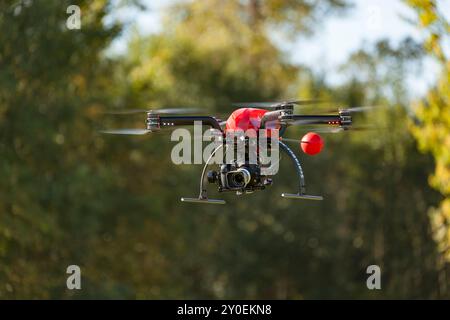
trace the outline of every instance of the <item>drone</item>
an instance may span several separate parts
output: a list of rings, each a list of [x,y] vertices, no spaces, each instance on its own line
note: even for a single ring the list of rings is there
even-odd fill
[[[307,195],[306,190],[304,172],[299,159],[293,151],[285,142],[300,142],[301,149],[308,155],[314,155],[320,152],[323,146],[323,140],[316,132],[329,132],[334,133],[349,130],[362,130],[352,126],[352,113],[363,111],[372,107],[360,107],[343,109],[325,114],[294,114],[294,107],[318,104],[319,100],[290,100],[274,102],[254,102],[234,103],[233,106],[238,108],[224,121],[218,117],[210,116],[192,115],[192,109],[181,108],[144,110],[140,109],[134,110],[112,111],[108,113],[117,114],[146,113],[145,129],[124,129],[102,130],[101,132],[107,134],[146,135],[165,129],[172,129],[178,126],[190,126],[199,121],[204,125],[217,132],[222,136],[222,143],[215,148],[204,165],[200,178],[199,196],[194,198],[183,197],[179,200],[183,202],[206,204],[226,204],[225,200],[208,198],[207,184],[215,184],[219,192],[234,192],[238,195],[264,190],[273,183],[272,176],[263,173],[258,150],[256,156],[256,163],[250,162],[247,154],[239,161],[235,160],[218,164],[216,169],[207,171],[214,154],[227,146],[227,133],[231,131],[252,129],[257,132],[263,130],[278,130],[278,137],[276,141],[280,151],[285,153],[291,159],[296,171],[298,182],[298,192],[281,194],[282,198],[312,200],[323,200],[323,196]],[[316,126],[314,132],[309,132],[300,140],[285,138],[284,134],[288,128],[293,126]],[[248,137],[244,141],[246,148],[250,142]],[[269,149],[275,147],[269,143]]]

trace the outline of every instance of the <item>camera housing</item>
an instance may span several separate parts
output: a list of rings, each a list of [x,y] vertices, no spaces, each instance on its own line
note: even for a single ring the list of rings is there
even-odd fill
[[[246,163],[242,165],[230,164],[224,164],[220,166],[220,172],[213,171],[209,171],[207,175],[208,182],[213,183],[218,183],[218,192],[226,192],[233,191],[239,194],[246,193],[250,193],[256,190],[262,190],[273,183],[271,179],[261,174],[260,165]]]

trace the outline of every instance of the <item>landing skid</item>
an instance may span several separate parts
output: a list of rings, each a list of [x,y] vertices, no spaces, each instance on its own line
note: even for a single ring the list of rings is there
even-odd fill
[[[279,146],[280,144],[282,150],[286,152],[288,156],[292,159],[295,165],[299,180],[299,193],[283,193],[280,195],[284,198],[290,199],[313,200],[318,201],[323,200],[323,196],[319,196],[309,195],[305,194],[305,184],[303,171],[300,163],[298,159],[291,149],[285,144],[281,141],[279,141]],[[212,153],[206,162],[204,167],[202,173],[200,180],[200,192],[198,198],[188,198],[184,197],[180,199],[183,202],[205,204],[226,204],[226,200],[216,199],[209,199],[207,195],[207,191],[205,185],[205,175],[207,167],[209,163],[214,155],[224,145],[219,145]]]
[[[206,204],[219,204],[221,205],[226,204],[226,200],[216,199],[209,199],[207,195],[207,191],[205,185],[205,176],[206,170],[211,160],[217,151],[221,149],[224,145],[220,145],[213,151],[208,159],[205,164],[202,173],[200,180],[200,192],[198,198],[190,198],[182,197],[180,200],[183,202],[193,203]]]
[[[323,200],[323,198],[322,196],[318,196],[301,194],[296,194],[282,193],[281,196],[285,198],[291,199],[295,199],[312,200]]]
[[[323,200],[323,196],[305,195],[305,181],[303,171],[300,163],[298,159],[291,149],[285,144],[281,141],[278,142],[282,150],[286,152],[287,154],[293,161],[297,171],[299,182],[299,192],[295,194],[289,193],[283,193],[280,195],[284,198],[292,199],[311,200]]]
[[[198,198],[184,198],[184,197],[180,199],[183,202],[193,203],[210,204],[217,204],[221,205],[226,204],[226,202],[225,200],[217,199],[212,199],[204,198],[206,199]]]

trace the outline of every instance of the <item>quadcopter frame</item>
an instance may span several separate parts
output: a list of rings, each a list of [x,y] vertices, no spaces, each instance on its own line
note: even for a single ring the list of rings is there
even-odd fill
[[[341,110],[338,115],[293,115],[293,105],[287,105],[280,105],[276,110],[267,112],[261,120],[261,128],[265,128],[267,124],[273,121],[280,121],[281,125],[280,131],[282,135],[288,126],[295,123],[312,124],[338,125],[343,128],[345,128],[352,124],[350,115]],[[282,141],[278,141],[281,150],[287,154],[294,164],[296,169],[299,183],[299,188],[297,193],[282,193],[281,197],[290,199],[317,200],[323,200],[323,196],[310,195],[306,194],[306,188],[303,170],[300,162],[294,152]],[[205,185],[205,176],[206,170],[214,154],[223,147],[223,144],[214,150],[204,165],[200,179],[200,185],[199,196],[196,198],[181,197],[181,201],[195,203],[226,204],[225,200],[217,199],[209,199]],[[209,119],[206,124],[223,132],[215,118],[211,117],[202,117]],[[187,124],[188,121],[178,119],[172,122]],[[189,117],[189,121],[200,120],[199,117]],[[165,117],[170,119],[181,118],[188,118],[186,117]]]
[[[270,129],[274,123],[279,130],[279,137],[278,144],[281,149],[292,161],[296,169],[299,184],[298,193],[281,193],[282,198],[312,200],[323,200],[322,196],[306,195],[304,173],[300,162],[295,154],[285,143],[281,141],[286,128],[292,125],[327,125],[338,126],[341,130],[346,130],[350,128],[352,123],[352,119],[350,115],[351,109],[342,110],[336,115],[297,115],[293,114],[294,104],[300,105],[309,103],[312,101],[288,101],[268,105],[265,103],[244,103],[247,108],[251,105],[271,107],[273,111],[267,111],[261,118],[259,129]],[[193,125],[196,121],[220,131],[224,136],[223,123],[218,119],[211,116],[165,116],[162,112],[154,111],[147,111],[146,129],[116,130],[112,130],[102,131],[106,133],[131,134],[144,134],[175,126],[180,126]],[[204,165],[200,178],[199,196],[196,198],[180,198],[184,202],[218,204],[226,204],[225,200],[208,198],[207,189],[205,185],[206,170],[214,155],[224,146],[225,141],[213,151]],[[364,108],[365,107],[353,108],[353,111]]]

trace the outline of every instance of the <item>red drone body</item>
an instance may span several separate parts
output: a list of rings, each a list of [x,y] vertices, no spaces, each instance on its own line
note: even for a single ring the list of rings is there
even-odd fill
[[[258,134],[258,132],[261,128],[262,124],[262,120],[264,116],[269,110],[254,108],[241,108],[234,111],[228,118],[226,122],[225,131],[226,132],[241,130],[241,131],[246,132],[247,136],[251,136],[254,134]],[[277,123],[269,123],[271,124],[266,124],[262,130],[265,130],[265,134],[269,137],[271,136],[271,129],[276,129],[278,130],[282,127]]]
[[[259,132],[258,131],[261,127],[261,121],[263,116],[269,111],[265,109],[251,108],[241,108],[234,111],[227,120],[225,130],[227,132],[241,130],[245,132],[249,135]],[[324,144],[323,139],[317,133],[309,132],[301,139],[300,147],[303,152],[309,155],[316,155],[322,151]],[[264,128],[269,130],[265,131],[270,138],[270,128],[271,129],[280,129],[280,125],[276,123],[271,126]]]

